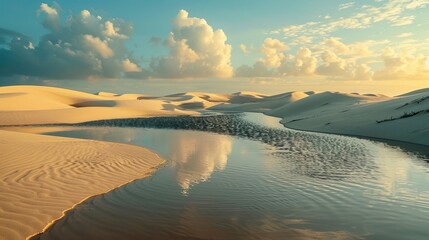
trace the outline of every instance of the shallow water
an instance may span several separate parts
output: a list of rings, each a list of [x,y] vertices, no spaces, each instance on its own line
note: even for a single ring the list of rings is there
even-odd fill
[[[429,235],[429,165],[423,156],[381,143],[349,137],[294,131],[283,128],[276,119],[259,114],[248,114],[238,117],[211,116],[202,118],[183,118],[172,124],[177,118],[160,118],[148,122],[134,121],[120,122],[122,127],[105,127],[109,125],[117,126],[118,122],[92,123],[103,127],[86,127],[78,126],[58,128],[46,134],[130,143],[152,148],[170,162],[149,178],[138,180],[103,195],[94,197],[77,206],[36,239],[361,239],[427,239]],[[133,128],[128,126],[167,127],[176,129]],[[203,131],[177,130],[177,129],[198,129]]]

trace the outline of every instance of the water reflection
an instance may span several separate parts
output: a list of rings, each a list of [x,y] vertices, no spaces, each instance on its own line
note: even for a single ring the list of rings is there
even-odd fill
[[[137,133],[132,142],[147,146],[152,146],[163,155],[172,157],[171,164],[161,169],[149,179],[139,180],[101,196],[94,197],[80,204],[44,232],[32,239],[100,239],[111,240],[128,239],[213,239],[217,240],[238,239],[359,239],[359,235],[346,229],[339,228],[334,224],[320,227],[318,222],[311,219],[311,215],[321,216],[318,200],[305,198],[299,193],[306,189],[294,184],[301,181],[308,185],[310,178],[303,178],[299,175],[285,175],[280,167],[270,168],[265,167],[266,145],[258,142],[210,133],[154,129],[133,129]],[[187,195],[182,195],[183,189],[177,181],[182,176],[184,180],[200,182],[206,180],[207,175],[211,179],[203,184],[194,185]],[[125,139],[113,127],[104,133],[95,127],[97,138],[112,139]],[[170,153],[175,152],[174,148],[182,148],[186,149],[175,155]],[[60,135],[69,136],[74,132],[70,129]],[[312,215],[305,214],[305,210],[310,210]],[[214,150],[223,154],[209,153]],[[208,149],[209,157],[203,154]],[[86,128],[87,133],[94,128]],[[203,164],[195,163],[203,159]],[[181,175],[183,173],[193,173],[190,175]]]
[[[232,141],[230,136],[214,134],[204,134],[200,132],[186,131],[173,131],[146,129],[123,128],[107,127],[90,128],[80,127],[33,127],[27,128],[14,128],[17,130],[29,132],[80,138],[117,142],[137,144],[147,146],[158,146],[157,149],[162,146],[161,153],[163,157],[170,161],[175,173],[177,182],[182,189],[182,194],[188,194],[190,188],[194,185],[208,180],[214,171],[223,171],[227,165],[228,157],[232,149]]]
[[[186,234],[187,239],[218,239],[226,240],[230,239],[239,240],[253,240],[266,239],[279,240],[288,239],[311,240],[344,240],[363,239],[346,231],[320,231],[304,228],[305,224],[303,220],[282,218],[274,215],[270,215],[254,217],[236,216],[225,215],[214,218],[208,218],[206,213],[202,212],[197,208],[192,206],[187,206],[184,210],[180,219],[180,227],[187,229]]]
[[[137,181],[101,196],[90,199],[81,204],[35,239],[240,239],[353,239],[361,237],[371,239],[427,239],[429,231],[426,225],[429,220],[429,182],[428,165],[422,159],[403,150],[378,143],[346,137],[300,132],[271,128],[251,122],[239,121],[226,117],[208,117],[187,122],[188,118],[179,118],[177,123],[170,118],[148,123],[153,127],[161,125],[171,128],[206,130],[210,132],[198,132],[178,130],[104,127],[73,127],[62,132],[50,133],[55,135],[94,138],[102,140],[127,142],[154,149],[171,162],[159,171],[149,179]],[[136,126],[127,122],[125,126]]]
[[[358,178],[367,175],[376,170],[376,166],[373,161],[372,151],[373,145],[367,141],[349,137],[310,133],[285,129],[278,123],[278,119],[258,114],[232,114],[230,115],[220,115],[200,117],[191,117],[187,116],[179,117],[164,117],[129,119],[117,119],[96,121],[83,123],[77,125],[90,126],[141,127],[146,128],[176,129],[193,130],[218,133],[224,135],[241,137],[264,143],[271,146],[273,150],[273,154],[284,160],[286,171],[308,176],[313,178],[337,180],[338,181],[348,178]]]
[[[405,201],[412,200],[407,198],[413,198],[412,201],[427,201],[429,194],[429,174],[426,175],[414,174],[415,170],[427,171],[429,164],[425,163],[416,155],[405,152],[398,148],[391,148],[388,147],[384,148],[376,148],[375,154],[377,159],[384,159],[384,161],[379,161],[378,164],[378,174],[377,172],[378,185],[382,187],[378,193],[390,198],[401,198]],[[414,183],[412,188],[409,187],[410,183]],[[411,160],[414,164],[410,164]]]
[[[170,141],[170,152],[169,157],[171,160],[171,166],[175,169],[177,182],[183,190],[184,195],[188,193],[190,187],[195,184],[208,180],[214,171],[219,171],[224,170],[227,164],[229,154],[231,153],[232,147],[232,142],[230,136],[218,135],[203,135],[197,132],[173,132],[164,137]]]

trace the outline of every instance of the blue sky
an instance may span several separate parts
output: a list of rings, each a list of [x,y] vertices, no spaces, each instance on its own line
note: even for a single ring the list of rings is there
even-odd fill
[[[0,46],[0,78],[17,79],[22,83],[26,79],[52,80],[63,79],[91,80],[106,79],[173,79],[180,82],[187,81],[191,85],[197,81],[217,79],[244,79],[243,84],[259,80],[264,83],[281,81],[286,85],[304,81],[325,82],[328,86],[341,84],[350,85],[351,80],[361,85],[377,85],[386,80],[388,85],[414,84],[415,88],[426,85],[429,79],[429,0],[309,1],[248,0],[224,1],[193,0],[121,1],[41,1],[3,0],[0,9],[0,33]],[[109,33],[107,25],[111,26]]]
[[[206,19],[212,27],[223,29],[228,37],[228,41],[234,48],[233,63],[238,64],[243,62],[252,63],[251,59],[241,56],[238,46],[242,43],[250,45],[260,45],[266,36],[266,32],[292,24],[299,24],[304,22],[317,20],[320,16],[336,10],[339,4],[345,1],[329,1],[317,7],[310,7],[316,2],[311,0],[297,1],[289,1],[269,0],[265,1],[253,0],[220,1],[200,0],[191,0],[117,1],[94,0],[94,1],[76,0],[72,1],[56,1],[61,7],[63,20],[73,14],[77,14],[85,8],[92,13],[108,18],[121,18],[132,23],[134,27],[134,34],[127,45],[142,56],[149,56],[167,52],[160,47],[154,50],[149,42],[151,37],[165,38],[171,30],[171,22],[181,9],[187,10],[193,16]],[[42,2],[51,5],[53,1],[4,0],[0,17],[1,27],[14,30],[29,35],[36,42],[46,31],[41,24],[41,19],[36,13]]]

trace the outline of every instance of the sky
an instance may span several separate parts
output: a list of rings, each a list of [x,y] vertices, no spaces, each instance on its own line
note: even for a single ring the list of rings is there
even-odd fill
[[[429,86],[429,0],[310,1],[246,0],[224,1],[195,0],[111,1],[100,0],[46,1],[2,0],[0,10],[0,85],[29,84],[56,86],[92,92],[96,91],[143,92],[153,94],[164,94],[187,91],[233,92],[246,90],[270,93],[300,90],[359,92],[375,92],[394,95]]]

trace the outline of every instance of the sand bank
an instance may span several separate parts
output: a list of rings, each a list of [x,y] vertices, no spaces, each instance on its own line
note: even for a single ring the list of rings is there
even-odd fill
[[[84,140],[5,131],[0,130],[0,189],[0,239],[10,240],[23,239],[42,230],[49,223],[62,216],[63,212],[88,197],[106,192],[136,179],[142,178],[154,171],[156,167],[165,162],[156,154],[141,147],[123,144],[88,140]]]

